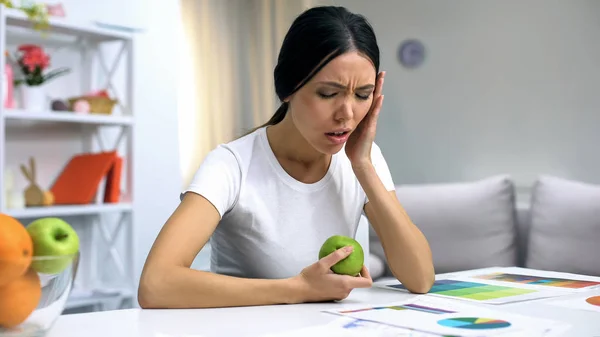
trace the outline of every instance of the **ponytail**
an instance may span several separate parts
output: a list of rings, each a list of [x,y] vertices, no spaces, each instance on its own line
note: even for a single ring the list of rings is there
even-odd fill
[[[279,108],[276,111],[269,121],[263,125],[261,127],[278,124],[280,122],[285,118],[289,106],[289,102],[283,102]]]

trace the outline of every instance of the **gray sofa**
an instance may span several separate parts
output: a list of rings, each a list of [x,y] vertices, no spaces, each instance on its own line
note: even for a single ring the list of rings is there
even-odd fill
[[[416,185],[397,185],[396,194],[412,220],[426,236],[431,247],[436,273],[441,273],[496,266],[516,266],[600,276],[600,186],[551,176],[540,176],[532,186],[529,203],[516,203],[515,185],[510,176],[500,175],[476,181],[455,183]],[[369,226],[370,271],[374,279],[391,276],[380,241],[371,226]]]

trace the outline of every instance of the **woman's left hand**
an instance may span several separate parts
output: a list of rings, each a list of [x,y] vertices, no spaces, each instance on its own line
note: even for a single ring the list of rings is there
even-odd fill
[[[384,80],[385,72],[381,72],[377,77],[373,98],[372,104],[368,112],[358,126],[350,136],[345,147],[346,154],[351,162],[353,169],[360,169],[372,164],[371,163],[371,150],[372,144],[375,139],[378,116],[383,102],[383,95],[381,95]]]

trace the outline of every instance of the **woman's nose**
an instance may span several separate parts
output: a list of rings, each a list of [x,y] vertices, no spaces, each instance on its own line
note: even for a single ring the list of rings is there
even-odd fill
[[[335,116],[334,116],[337,121],[347,121],[352,119],[353,115],[353,110],[352,105],[350,99],[347,99],[340,105],[336,111]]]

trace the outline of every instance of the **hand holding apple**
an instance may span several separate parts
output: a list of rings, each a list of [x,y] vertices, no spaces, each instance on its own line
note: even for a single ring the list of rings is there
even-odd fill
[[[335,250],[319,259],[319,261],[303,269],[300,274],[290,279],[293,285],[293,289],[296,289],[293,302],[297,303],[310,302],[317,302],[337,300],[341,300],[347,297],[354,288],[368,288],[372,286],[372,279],[366,267],[360,262],[362,253],[362,248],[357,249],[357,258],[347,261],[352,261],[348,265],[340,264],[341,269],[335,268],[336,270],[350,273],[355,275],[337,274],[331,269],[336,265],[350,256],[355,253],[355,245],[347,245]],[[360,264],[358,275],[354,274],[353,264]],[[322,249],[321,255],[328,250],[331,242],[340,239],[333,239],[328,242],[326,249]],[[350,267],[350,269],[345,270],[343,269]]]
[[[32,263],[32,267],[38,272],[48,274],[58,274],[71,264],[74,256],[79,250],[79,239],[78,235],[71,225],[59,218],[53,217],[39,218],[27,226],[27,230],[33,241],[33,254],[35,257],[52,256],[64,256],[64,259],[54,259],[45,261],[44,259],[37,259]]]

